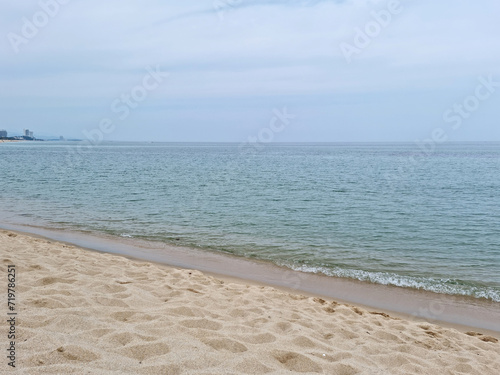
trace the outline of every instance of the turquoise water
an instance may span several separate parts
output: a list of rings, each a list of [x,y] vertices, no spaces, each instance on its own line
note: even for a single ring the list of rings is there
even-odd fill
[[[28,142],[0,144],[0,222],[35,224],[52,228],[80,230],[171,243],[265,260],[294,269],[449,294],[468,295],[500,302],[500,143],[445,144],[428,153],[411,144],[266,144],[257,149],[230,144],[105,143],[88,149],[73,143]]]

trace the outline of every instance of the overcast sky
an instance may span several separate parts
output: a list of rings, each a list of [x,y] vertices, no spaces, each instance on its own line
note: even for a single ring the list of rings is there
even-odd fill
[[[52,135],[81,138],[99,132],[108,140],[196,141],[244,141],[251,137],[280,141],[416,141],[436,135],[451,140],[500,140],[500,43],[500,0],[412,0],[408,1],[332,0],[135,0],[72,0],[0,1],[0,127],[14,134],[28,127],[38,135]]]

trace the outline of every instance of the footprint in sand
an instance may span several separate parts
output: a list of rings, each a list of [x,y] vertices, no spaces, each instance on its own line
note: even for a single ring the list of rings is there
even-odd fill
[[[125,356],[133,358],[139,361],[143,361],[150,358],[157,357],[164,355],[170,352],[169,346],[164,343],[155,343],[139,345],[130,346],[125,348],[120,351]]]
[[[45,286],[57,283],[70,284],[74,283],[77,280],[58,278],[50,277],[46,277],[41,279],[35,284]]]
[[[360,371],[353,367],[349,365],[342,364],[339,364],[335,365],[333,373],[335,374],[342,375],[353,375],[358,374],[361,372]]]
[[[318,346],[317,344],[312,341],[308,338],[304,336],[298,336],[292,340],[293,343],[298,346],[304,348],[314,348]]]
[[[276,331],[277,331],[280,333],[285,333],[291,330],[292,329],[292,325],[290,323],[286,322],[279,322],[274,325]]]
[[[499,340],[493,337],[489,336],[485,336],[482,334],[477,332],[471,331],[465,333],[469,336],[477,337],[481,340],[485,342],[499,343]]]
[[[113,329],[94,329],[89,332],[89,334],[93,336],[93,337],[100,338],[114,331]]]
[[[128,322],[136,313],[134,312],[124,311],[122,312],[118,312],[111,315],[112,318],[118,321],[123,322]]]
[[[234,353],[240,353],[244,352],[248,350],[246,346],[245,346],[239,342],[229,339],[211,339],[209,340],[202,340],[205,344],[211,347],[216,350],[221,351],[225,350]]]
[[[204,315],[200,310],[196,309],[192,309],[188,307],[184,306],[180,307],[167,309],[166,312],[169,315],[174,315],[188,317],[199,317]]]
[[[266,366],[260,362],[255,360],[256,359],[245,359],[234,368],[242,373],[249,374],[265,374],[273,371],[274,370]]]
[[[119,299],[115,298],[100,297],[96,297],[95,300],[97,303],[103,306],[114,307],[129,308],[129,305]]]
[[[271,343],[276,341],[276,337],[273,335],[269,333],[262,333],[264,334],[248,335],[243,335],[238,337],[238,338],[247,343],[254,344],[258,344]]]
[[[283,367],[290,371],[301,372],[314,372],[319,373],[324,372],[322,368],[310,359],[303,355],[298,353],[281,351],[274,351],[273,356],[277,361],[283,365]]]
[[[137,338],[137,336],[128,332],[123,332],[125,333],[120,333],[112,335],[109,337],[109,341],[119,345],[121,346],[125,346],[133,341]]]
[[[54,299],[50,298],[40,298],[42,299],[30,300],[26,301],[26,305],[31,305],[37,308],[57,309],[61,309],[71,307],[67,304],[64,304]]]
[[[47,366],[57,364],[66,364],[69,362],[82,362],[86,363],[98,360],[102,357],[98,354],[78,346],[72,346],[62,347],[62,346],[48,353],[40,353],[26,359],[26,367],[32,367]]]

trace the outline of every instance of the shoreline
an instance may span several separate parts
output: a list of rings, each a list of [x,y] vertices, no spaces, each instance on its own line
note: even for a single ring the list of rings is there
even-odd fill
[[[446,327],[454,328],[463,332],[479,329],[489,335],[500,338],[500,303],[467,296],[455,296],[414,289],[383,285],[349,279],[302,272],[280,267],[269,262],[244,258],[228,254],[217,253],[141,240],[57,230],[25,225],[14,225],[0,222],[0,229],[15,231],[21,234],[54,240],[95,252],[114,254],[131,259],[187,269],[194,269],[229,282],[246,283],[262,286],[269,286],[291,293],[299,293],[313,297],[328,298],[369,309],[374,309],[390,315],[421,322],[431,322]]]
[[[10,363],[23,372],[42,374],[79,374],[86,373],[115,374],[255,374],[278,373],[375,374],[458,373],[497,375],[500,360],[500,342],[494,337],[474,330],[465,332],[433,324],[400,318],[378,311],[340,302],[245,282],[226,281],[195,270],[178,268],[85,249],[37,236],[31,236],[0,229],[0,254],[2,258],[2,271],[15,269],[14,295],[16,300],[14,325],[15,341],[9,343]],[[8,313],[5,305],[1,312]]]

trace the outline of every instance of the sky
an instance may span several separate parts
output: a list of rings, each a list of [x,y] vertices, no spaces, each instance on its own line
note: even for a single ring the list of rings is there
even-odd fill
[[[131,141],[284,142],[351,142],[500,141],[500,2],[496,0],[388,0],[140,0],[68,0],[14,1],[0,0],[0,127],[13,135],[28,127],[37,136],[61,136],[98,142],[102,140]]]

